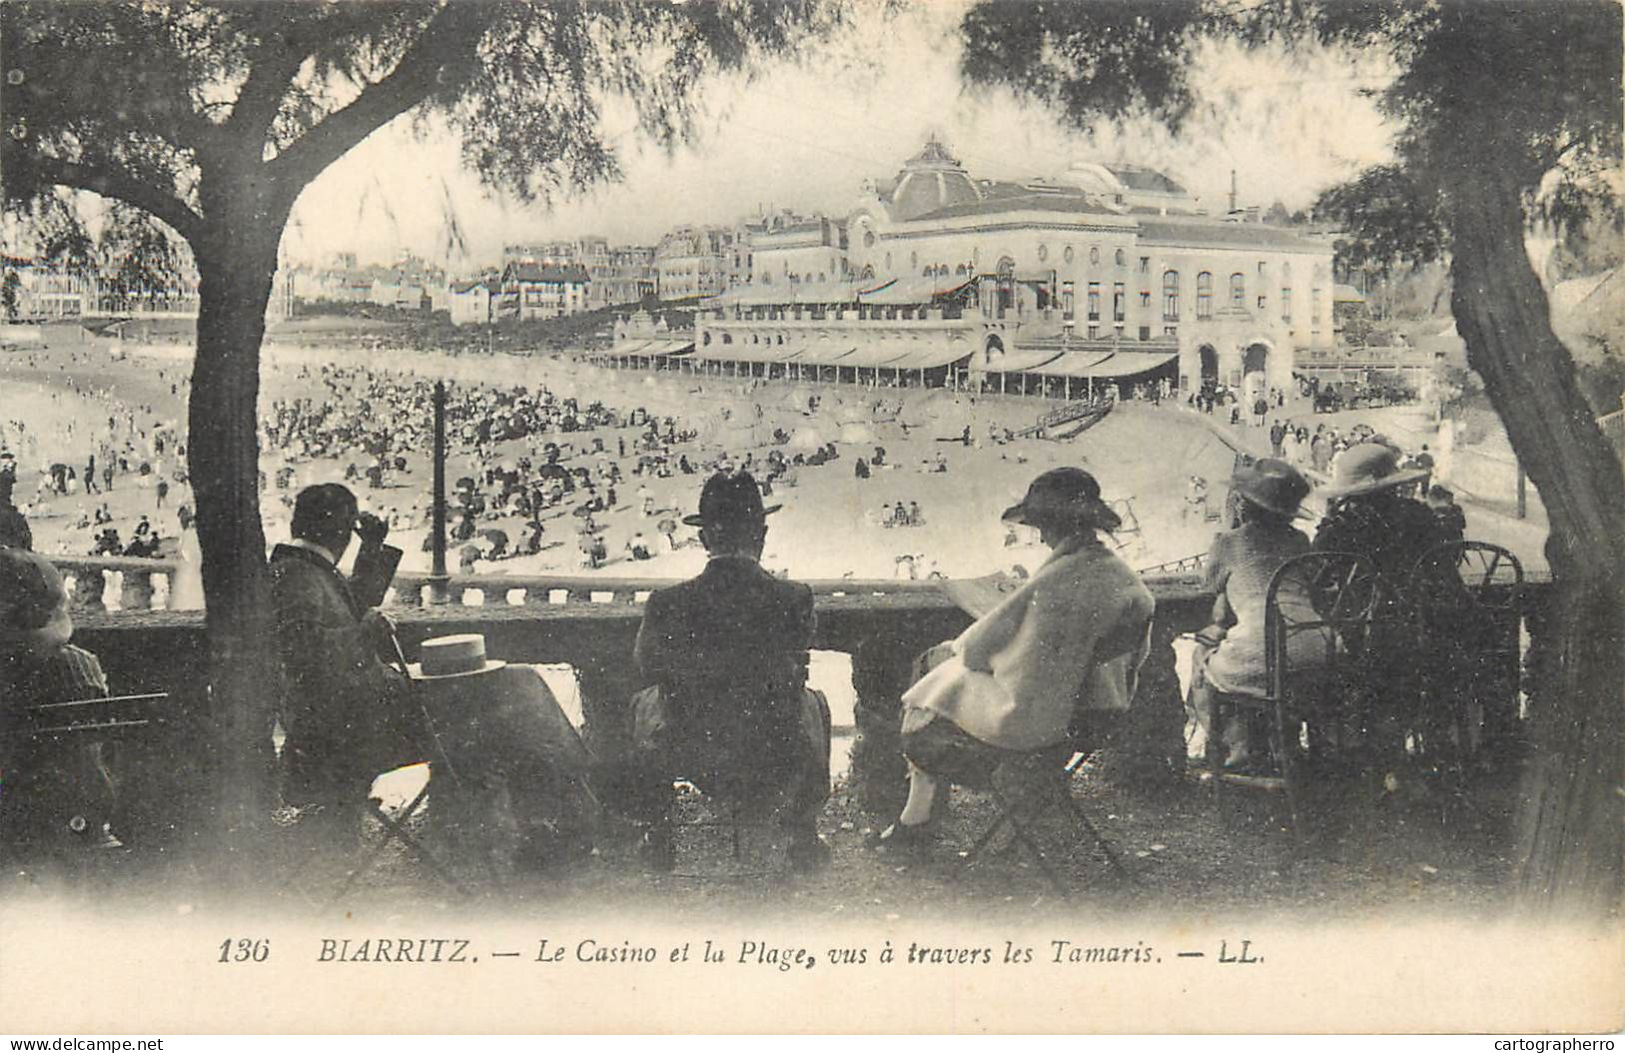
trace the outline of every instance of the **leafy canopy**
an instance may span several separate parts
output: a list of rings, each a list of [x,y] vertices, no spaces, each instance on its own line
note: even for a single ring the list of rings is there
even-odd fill
[[[217,209],[208,177],[260,194],[264,218],[284,217],[304,185],[378,127],[405,113],[439,117],[460,136],[467,164],[488,181],[528,201],[617,175],[616,152],[602,134],[603,105],[613,95],[629,100],[642,130],[668,147],[691,132],[704,77],[720,71],[749,70],[764,56],[790,54],[804,39],[831,31],[844,17],[839,0],[733,0],[717,4],[621,0],[545,3],[538,0],[371,0],[367,2],[119,0],[92,3],[17,0],[0,6],[0,62],[5,72],[5,124],[0,153],[6,203],[37,202],[52,185],[93,191],[145,210],[191,241]]]

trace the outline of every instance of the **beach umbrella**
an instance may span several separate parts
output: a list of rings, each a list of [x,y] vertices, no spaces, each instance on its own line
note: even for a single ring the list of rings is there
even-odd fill
[[[839,441],[846,443],[862,444],[873,443],[876,438],[874,431],[868,424],[857,422],[842,424],[839,434]]]

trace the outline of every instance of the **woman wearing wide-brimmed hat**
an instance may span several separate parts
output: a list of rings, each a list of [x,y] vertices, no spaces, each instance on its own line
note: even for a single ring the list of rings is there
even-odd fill
[[[1045,472],[1032,482],[1024,499],[1004,512],[1003,521],[1036,528],[1053,553],[1031,578],[944,647],[948,653],[903,695],[902,748],[910,767],[910,795],[897,821],[880,836],[882,846],[916,850],[929,843],[928,823],[939,780],[998,787],[1011,802],[1026,799],[1038,778],[1050,775],[1072,748],[1070,734],[1078,709],[1126,711],[1146,652],[1154,600],[1141,580],[1098,536],[1118,529],[1121,520],[1102,499],[1099,484],[1086,470],[1067,467]]]
[[[1254,709],[1229,706],[1217,701],[1224,695],[1265,696],[1267,688],[1265,661],[1265,598],[1272,577],[1284,562],[1311,549],[1309,538],[1292,524],[1311,486],[1297,470],[1281,459],[1261,459],[1237,470],[1229,484],[1238,526],[1216,536],[1206,562],[1207,586],[1216,596],[1212,623],[1198,635],[1199,646],[1191,692],[1191,705],[1209,737],[1218,734],[1227,750],[1222,765],[1234,771],[1254,765],[1257,746],[1264,736]]]
[[[1322,490],[1328,501],[1328,513],[1318,526],[1313,546],[1316,550],[1355,553],[1369,558],[1396,596],[1419,557],[1447,539],[1427,505],[1411,494],[1430,475],[1426,469],[1401,469],[1397,450],[1374,440],[1350,447],[1339,458],[1331,481]]]

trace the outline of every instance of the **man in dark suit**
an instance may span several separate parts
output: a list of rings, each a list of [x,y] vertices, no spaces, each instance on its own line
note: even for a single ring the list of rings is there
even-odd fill
[[[813,869],[828,861],[828,847],[817,835],[816,818],[829,794],[830,714],[822,694],[806,689],[808,655],[814,629],[813,595],[808,586],[776,579],[758,564],[766,535],[766,516],[779,506],[764,508],[758,483],[748,474],[716,474],[704,485],[697,514],[683,521],[697,526],[710,559],[700,576],[649,596],[634,652],[645,681],[659,690],[641,692],[634,704],[634,737],[640,781],[634,796],[637,816],[650,824],[642,850],[649,865],[669,869],[674,859],[669,821],[673,779],[684,778],[728,801],[775,811],[790,837],[789,858],[796,869]]]
[[[379,657],[391,649],[392,624],[375,606],[383,599],[401,551],[383,544],[389,526],[374,515],[359,514],[355,497],[344,485],[323,484],[306,488],[295,498],[291,542],[275,546],[269,564],[285,693],[281,717],[286,737],[283,752],[284,800],[291,805],[330,805],[335,812],[349,812],[364,802],[372,780],[382,772],[423,759],[417,707],[408,704],[406,676]],[[362,539],[351,578],[347,580],[337,568],[354,533]]]

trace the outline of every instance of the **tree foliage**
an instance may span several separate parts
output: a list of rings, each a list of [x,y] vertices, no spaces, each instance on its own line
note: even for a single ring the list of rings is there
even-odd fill
[[[1398,263],[1412,266],[1440,259],[1448,249],[1448,236],[1439,213],[1437,197],[1427,195],[1401,166],[1389,164],[1371,167],[1352,180],[1323,191],[1315,201],[1315,214],[1339,223],[1343,232],[1336,245],[1338,267],[1347,272],[1370,269],[1387,277]]]
[[[482,177],[524,197],[545,196],[617,174],[614,148],[603,136],[603,106],[612,95],[629,100],[644,131],[668,146],[691,131],[702,79],[719,71],[744,69],[838,23],[841,10],[826,0],[760,0],[716,5],[648,2],[549,3],[509,0],[469,3],[384,0],[363,3],[255,2],[22,2],[5,4],[0,49],[6,74],[6,133],[0,147],[7,201],[30,200],[54,184],[88,190],[140,207],[191,240],[206,206],[200,193],[201,169],[214,157],[260,162],[270,201],[284,211],[307,182],[373,130],[405,112],[439,116],[461,135],[467,161]]]

